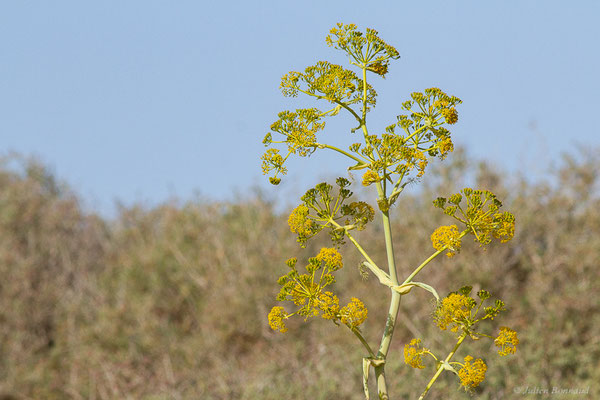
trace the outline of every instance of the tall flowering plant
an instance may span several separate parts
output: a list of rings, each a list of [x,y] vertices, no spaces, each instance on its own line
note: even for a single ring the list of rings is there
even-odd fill
[[[398,51],[379,37],[378,32],[368,28],[363,33],[353,24],[337,24],[326,38],[327,45],[347,54],[351,70],[322,60],[300,72],[293,71],[283,76],[280,87],[284,96],[295,97],[301,94],[330,105],[327,110],[311,108],[281,111],[263,141],[268,148],[262,158],[262,168],[272,184],[277,185],[287,171],[285,163],[293,154],[304,158],[319,150],[329,150],[346,156],[350,164],[348,170],[362,172],[362,185],[375,187],[376,202],[351,201],[350,181],[340,176],[334,185],[321,183],[308,190],[287,221],[301,246],[322,231],[329,232],[333,247],[323,248],[304,265],[294,258],[286,260],[287,272],[277,280],[280,290],[276,300],[289,303],[288,307],[274,306],[267,317],[273,331],[287,332],[286,320],[299,315],[305,320],[317,316],[350,330],[366,351],[362,366],[365,398],[370,399],[368,378],[372,367],[375,373],[378,399],[390,399],[385,368],[402,298],[415,287],[429,291],[435,298],[437,305],[433,314],[435,325],[457,337],[456,344],[445,356],[437,355],[423,345],[423,339],[415,338],[404,345],[405,364],[422,370],[429,363],[435,372],[419,398],[424,398],[442,372],[447,371],[456,375],[461,385],[468,390],[478,386],[484,380],[487,367],[483,360],[466,354],[461,361],[452,361],[465,340],[492,339],[501,356],[513,354],[519,341],[516,332],[507,327],[501,327],[498,333],[486,332],[485,321],[492,320],[506,308],[500,299],[490,303],[491,294],[482,289],[472,296],[472,286],[465,286],[441,299],[434,287],[416,280],[419,273],[434,259],[442,254],[452,258],[461,251],[461,243],[468,235],[484,246],[495,240],[505,243],[514,236],[515,218],[511,213],[500,211],[502,204],[491,191],[466,188],[458,193],[435,199],[432,204],[453,220],[453,224],[437,228],[431,235],[434,252],[402,280],[398,275],[390,222],[392,207],[406,186],[423,178],[431,158],[445,159],[454,148],[449,128],[458,121],[457,107],[462,101],[435,87],[415,92],[402,105],[403,113],[380,134],[369,133],[367,115],[375,107],[377,94],[368,79],[374,75],[386,77],[391,62],[399,58]],[[372,347],[364,337],[360,329],[369,314],[361,299],[352,296],[344,306],[334,291],[335,275],[343,269],[343,260],[338,248],[347,238],[363,258],[362,265],[375,275],[390,297],[388,315],[378,347]],[[360,139],[345,149],[321,141],[317,134],[325,128],[325,120],[345,112],[358,124],[351,132],[361,132]],[[378,213],[382,220],[388,265],[378,265],[354,236],[354,232],[365,229]]]

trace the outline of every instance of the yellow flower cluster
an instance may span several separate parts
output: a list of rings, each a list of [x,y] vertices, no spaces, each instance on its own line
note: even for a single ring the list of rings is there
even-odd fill
[[[276,176],[279,174],[284,175],[287,173],[287,169],[284,166],[285,159],[281,155],[278,149],[268,149],[262,157],[261,156],[263,174],[268,174],[270,171],[275,170],[275,176],[270,177],[270,182],[275,185],[279,184],[281,179]]]
[[[285,141],[288,146],[290,152],[304,156],[311,154],[315,149],[314,145],[316,141],[316,133],[324,128],[325,123],[320,121],[320,116],[321,112],[315,108],[309,109],[298,109],[294,112],[288,111],[283,111],[278,114],[279,119],[271,125],[270,129],[274,132],[278,132],[286,137]]]
[[[493,232],[494,237],[500,239],[501,243],[505,243],[509,241],[514,237],[515,227],[515,218],[513,214],[506,212],[505,213],[494,215],[494,221],[496,224],[496,228]]]
[[[328,230],[332,241],[336,245],[343,244],[346,232],[352,230],[362,230],[368,222],[372,222],[374,215],[374,208],[364,202],[358,202],[344,203],[354,194],[346,187],[350,186],[350,181],[341,177],[336,179],[336,183],[339,187],[337,195],[333,192],[333,186],[325,182],[320,183],[306,192],[301,198],[302,204],[294,209],[288,219],[291,231],[298,234],[297,241],[305,248],[306,241],[324,229]]]
[[[299,91],[318,98],[323,99],[335,104],[342,102],[349,105],[356,103],[362,100],[362,94],[363,80],[359,78],[353,71],[346,69],[339,65],[330,63],[325,61],[319,61],[315,65],[307,67],[304,72],[300,72],[292,71],[282,77],[280,88],[285,97],[296,97]],[[374,105],[376,100],[376,94],[371,85],[367,84],[367,103]]]
[[[346,324],[352,327],[357,327],[365,321],[367,317],[368,311],[364,305],[364,303],[357,298],[353,297],[350,303],[341,309],[340,313],[342,323]]]
[[[260,158],[263,160],[262,169],[264,174],[266,174],[272,169],[282,166],[283,162],[283,157],[279,154],[279,150],[275,149],[270,149]]]
[[[474,298],[470,297],[472,286],[463,286],[457,292],[453,292],[437,303],[437,307],[433,314],[434,319],[441,331],[450,328],[451,332],[462,331],[456,346],[451,354],[455,352],[464,339],[470,337],[474,340],[478,340],[484,337],[494,339],[489,335],[477,332],[475,328],[480,321],[487,319],[492,319],[504,310],[504,303],[497,298],[493,306],[484,307],[485,315],[478,318],[477,315],[484,301],[490,298],[491,294],[486,290],[482,289],[476,292],[480,302],[478,303]],[[440,366],[440,361],[429,349],[422,347],[421,339],[413,339],[404,346],[404,353],[405,363],[414,368],[420,369],[424,368],[423,355],[429,354],[438,361],[438,367],[452,370],[459,375],[461,384],[468,390],[475,388],[484,380],[487,367],[484,361],[480,359],[474,360],[472,356],[465,356],[464,363],[458,362],[449,362],[451,368],[447,365]],[[497,352],[502,356],[514,354],[519,341],[516,332],[506,327],[501,327],[500,332],[493,342],[501,349]],[[454,366],[459,366],[462,368],[457,372]],[[452,201],[459,201],[455,197]]]
[[[417,178],[424,176],[426,166],[428,165],[428,161],[423,152],[419,150],[413,148],[403,147],[400,152],[400,157],[405,161],[404,168],[409,171],[416,168],[417,172]]]
[[[442,157],[444,159],[446,155],[454,150],[454,145],[450,137],[441,140],[438,145],[439,150]]]
[[[500,348],[498,352],[501,356],[505,356],[516,352],[516,347],[519,343],[516,331],[513,330],[507,327],[501,327],[500,332],[498,336],[494,342],[496,346]]]
[[[499,210],[502,204],[491,191],[483,190],[474,190],[470,188],[465,188],[459,193],[454,194],[447,199],[443,197],[439,197],[433,202],[434,206],[440,208],[448,215],[465,224],[468,230],[475,236],[475,240],[482,245],[488,245],[492,240],[492,238],[497,238],[503,243],[510,241],[514,237],[515,223],[515,216],[509,212],[500,212]],[[460,207],[463,198],[466,198],[466,207]]]
[[[434,313],[434,318],[436,323],[441,330],[445,330],[451,325],[451,332],[456,332],[458,328],[468,321],[472,309],[475,304],[473,299],[462,294],[452,293],[442,300],[439,304]]]
[[[303,274],[298,276],[296,284],[290,294],[291,299],[295,305],[305,305],[307,300],[311,301],[313,299],[317,296],[320,290],[320,286],[316,283],[312,281],[312,276],[307,274]],[[312,310],[314,315],[318,315],[318,311]]]
[[[325,265],[330,271],[335,271],[340,269],[343,267],[343,263],[341,254],[334,248],[322,248],[316,257],[319,261]]]
[[[422,360],[421,356],[429,352],[429,350],[421,347],[421,339],[412,339],[410,343],[405,345],[404,349],[404,353],[405,363],[409,365],[414,368],[422,369],[426,367],[422,364]]]
[[[368,66],[367,69],[383,77],[387,74],[388,70],[388,65],[380,62],[376,62]]]
[[[388,44],[379,37],[377,31],[368,27],[365,34],[357,30],[356,24],[346,24],[338,23],[335,27],[330,30],[330,34],[326,38],[326,42],[328,46],[343,50],[357,63],[362,64],[366,64],[367,68],[383,75],[387,72],[387,68],[390,59],[396,59],[400,57],[398,51],[392,46]]]
[[[509,241],[514,237],[515,225],[515,219],[514,215],[508,212],[502,213],[498,212],[494,214],[486,213],[485,214],[482,209],[478,214],[474,214],[473,220],[475,221],[472,225],[473,233],[476,234],[476,241],[479,241],[482,245],[489,244],[493,237],[499,239],[501,243],[505,243]]]
[[[366,203],[361,201],[351,203],[346,207],[342,207],[342,213],[347,217],[352,218],[353,222],[354,228],[358,230],[363,230],[368,222],[372,222],[375,214],[373,207]]]
[[[272,148],[268,149],[262,157],[263,162],[262,165],[263,173],[268,174],[271,170],[275,170],[275,176],[270,178],[271,183],[278,184],[280,180],[277,175],[285,175],[288,171],[283,165],[287,159],[292,154],[296,154],[300,156],[307,156],[313,153],[317,149],[316,140],[316,133],[324,128],[325,123],[321,121],[323,115],[320,110],[313,108],[307,109],[298,109],[294,111],[283,111],[278,114],[279,119],[270,126],[271,132],[267,133],[263,140],[263,145],[268,146],[273,143],[273,133],[281,134],[285,139],[284,141],[276,141],[275,143],[286,143],[289,151],[285,157],[280,156],[278,149]]]
[[[487,370],[487,367],[483,360],[477,358],[474,362],[472,356],[466,356],[464,359],[465,362],[463,367],[459,370],[458,375],[461,381],[461,384],[466,388],[474,388],[478,386],[485,378],[485,374]]]
[[[441,111],[442,116],[445,118],[446,123],[451,124],[455,124],[458,120],[458,113],[454,107],[449,107],[451,108],[443,108]]]
[[[291,232],[295,233],[299,236],[298,241],[302,243],[306,241],[306,239],[311,237],[315,235],[319,231],[319,227],[317,223],[313,220],[309,218],[309,209],[305,205],[301,204],[294,209],[290,215],[288,219],[288,223],[290,227]]]
[[[336,320],[338,317],[340,307],[339,306],[339,301],[338,297],[331,292],[324,292],[319,295],[319,301],[318,306],[322,311],[322,318],[329,320]]]
[[[364,186],[368,186],[381,180],[378,174],[374,171],[370,169],[368,170],[367,170],[363,176],[362,181],[362,185]]]
[[[435,230],[431,236],[432,245],[436,250],[440,251],[444,249],[448,249],[448,253],[446,255],[449,257],[453,257],[456,253],[460,252],[461,246],[461,242],[460,233],[456,225],[452,225],[450,226],[441,226]]]
[[[300,273],[296,267],[298,259],[294,258],[287,259],[286,263],[290,270],[286,275],[280,277],[277,281],[281,288],[276,300],[283,301],[289,301],[300,308],[290,314],[286,313],[283,307],[273,307],[268,316],[269,324],[272,329],[282,332],[288,331],[283,321],[293,315],[305,316],[305,320],[319,315],[326,320],[331,320],[337,325],[341,322],[353,330],[363,323],[367,317],[368,312],[363,303],[358,298],[352,298],[348,304],[340,309],[339,298],[330,291],[326,291],[327,287],[335,283],[335,277],[331,273],[343,267],[342,255],[334,248],[322,248],[316,256],[309,259],[306,268],[307,273]]]
[[[288,317],[284,308],[280,306],[274,306],[268,315],[268,319],[270,327],[274,330],[283,333],[287,332],[287,328],[285,325],[283,320]]]

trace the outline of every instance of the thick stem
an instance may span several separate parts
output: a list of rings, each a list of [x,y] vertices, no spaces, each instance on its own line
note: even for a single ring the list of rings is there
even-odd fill
[[[388,314],[378,353],[377,358],[385,361],[389,350],[395,326],[401,298],[399,293],[392,291]],[[389,275],[390,279],[394,285],[398,285],[397,271],[396,270],[389,211],[382,211],[382,215],[387,255]],[[375,373],[377,381],[378,392],[380,399],[387,399],[389,398],[385,376],[385,362],[375,368]],[[377,187],[380,199],[387,200],[381,184],[378,182]]]
[[[389,400],[389,396],[387,390],[385,375],[385,364],[382,364],[375,367],[374,369],[377,383],[378,397],[379,400]]]
[[[375,368],[375,372],[377,384],[378,396],[380,400],[388,400],[389,398],[385,376],[385,363],[393,334],[399,308],[401,297],[399,293],[392,291],[388,315],[377,356],[377,359],[381,361]],[[388,210],[382,210],[382,215],[388,265],[388,274],[394,286],[398,286],[398,281],[393,247],[391,227],[388,208]],[[372,147],[374,152],[382,159],[376,148],[371,145],[368,135],[368,131],[366,125],[367,103],[367,88],[366,65],[362,64],[363,84],[363,99],[362,116],[361,125],[363,132],[366,145]],[[388,201],[386,191],[380,181],[376,185],[379,199],[386,205]],[[370,156],[374,157],[373,152]]]

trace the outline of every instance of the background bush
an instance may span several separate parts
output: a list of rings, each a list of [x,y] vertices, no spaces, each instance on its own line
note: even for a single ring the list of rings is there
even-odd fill
[[[278,289],[276,278],[285,273],[284,259],[295,256],[305,260],[327,243],[324,233],[302,251],[287,227],[287,212],[281,213],[262,195],[251,195],[232,202],[215,202],[198,199],[183,203],[172,202],[150,209],[138,206],[121,209],[117,218],[108,220],[82,210],[77,196],[38,163],[13,156],[3,160],[0,170],[0,393],[7,399],[362,399],[361,360],[363,353],[351,332],[323,320],[291,321],[289,332],[283,335],[269,329],[266,318]],[[600,271],[600,198],[597,186],[600,160],[597,153],[585,152],[566,157],[548,180],[531,183],[523,178],[507,176],[485,164],[470,165],[460,151],[435,171],[435,178],[413,188],[393,210],[396,253],[404,275],[433,251],[428,237],[437,226],[450,223],[430,202],[439,195],[448,195],[469,184],[495,191],[517,218],[517,233],[511,243],[482,250],[475,244],[466,242],[460,255],[428,265],[420,280],[432,284],[442,295],[465,284],[487,289],[507,303],[509,311],[489,327],[510,326],[518,331],[521,343],[515,357],[498,358],[490,341],[468,342],[469,353],[485,359],[489,367],[486,380],[477,391],[480,399],[516,398],[515,387],[589,389],[588,398],[600,398]],[[429,293],[416,289],[402,301],[399,326],[395,334],[387,370],[394,398],[415,398],[433,374],[431,369],[415,371],[403,364],[402,346],[413,337],[423,337],[426,346],[445,354],[454,341],[452,334],[441,334],[431,321],[432,303]],[[352,247],[344,248],[345,268],[338,274],[337,291],[345,302],[353,295],[365,300],[369,313],[364,335],[374,343],[378,342],[387,309],[388,297],[375,278],[362,279],[358,267],[360,259]],[[376,261],[384,264],[385,253],[380,226],[375,223],[359,237]],[[432,388],[431,398],[470,398],[447,373]],[[477,173],[467,181],[459,178],[472,169]]]

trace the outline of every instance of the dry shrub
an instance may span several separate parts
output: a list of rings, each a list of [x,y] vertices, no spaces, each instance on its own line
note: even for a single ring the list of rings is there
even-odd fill
[[[293,322],[285,336],[271,331],[265,321],[277,290],[276,279],[285,273],[284,259],[296,255],[301,261],[315,254],[328,240],[323,236],[301,251],[287,227],[286,216],[275,211],[273,204],[256,194],[233,202],[213,202],[197,199],[183,204],[169,203],[149,210],[139,206],[122,209],[118,217],[110,221],[80,210],[77,197],[36,162],[26,161],[16,168],[4,162],[0,179],[0,392],[26,399],[361,399],[361,350],[350,333],[325,321]],[[490,368],[478,395],[485,399],[514,398],[514,387],[564,388],[589,388],[590,397],[598,397],[599,372],[600,290],[600,197],[597,191],[598,155],[581,153],[567,158],[547,183],[529,183],[522,179],[510,179],[482,163],[471,180],[507,199],[505,206],[517,216],[517,232],[512,243],[482,251],[475,243],[465,244],[461,254],[450,260],[440,260],[428,266],[420,279],[433,284],[442,295],[465,284],[487,288],[510,306],[501,323],[518,329],[521,341],[518,353],[509,360],[494,356],[489,343],[473,342],[470,353],[484,356]],[[396,252],[401,270],[407,271],[432,251],[429,234],[447,219],[430,204],[433,198],[461,189],[460,177],[471,167],[460,152],[453,163],[439,166],[435,180],[409,193],[393,211]],[[388,367],[393,397],[412,398],[430,377],[430,371],[416,371],[403,365],[402,346],[415,335],[429,341],[428,346],[443,353],[454,337],[440,335],[431,321],[432,302],[427,292],[414,290],[404,301]],[[337,292],[364,298],[370,311],[364,334],[372,341],[378,340],[376,327],[384,323],[387,306],[374,277],[363,281],[358,270],[359,257],[347,246],[344,269],[339,273]],[[375,225],[360,235],[360,240],[382,263],[385,257],[379,226]],[[447,398],[468,398],[449,375],[436,384],[435,392]]]

